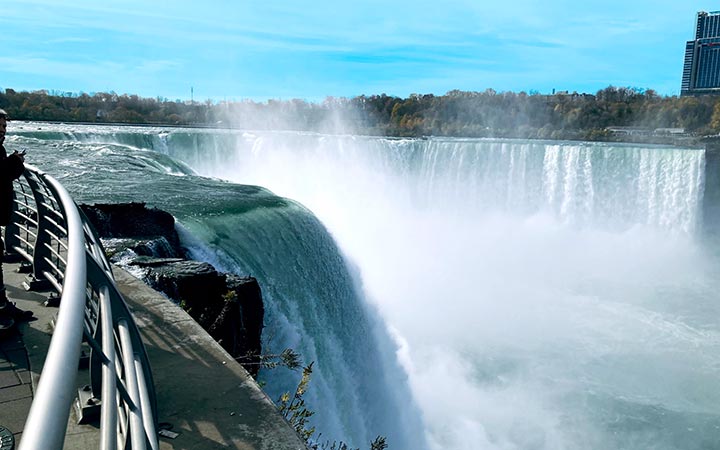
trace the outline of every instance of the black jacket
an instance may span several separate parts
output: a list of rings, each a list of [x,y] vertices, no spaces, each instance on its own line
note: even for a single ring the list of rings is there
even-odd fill
[[[0,225],[4,226],[9,223],[12,211],[12,205],[14,196],[13,189],[13,181],[21,176],[24,171],[24,165],[19,155],[13,154],[8,156],[4,147],[0,144]]]

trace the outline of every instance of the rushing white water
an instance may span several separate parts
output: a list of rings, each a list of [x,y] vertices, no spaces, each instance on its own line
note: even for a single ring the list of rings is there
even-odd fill
[[[720,368],[720,308],[715,294],[720,286],[717,265],[700,235],[705,165],[704,151],[642,146],[546,142],[462,140],[458,139],[401,140],[284,133],[234,133],[173,130],[169,133],[116,131],[106,135],[69,133],[61,138],[91,142],[112,142],[160,151],[188,165],[199,174],[266,187],[280,195],[300,201],[317,215],[358,270],[365,296],[378,309],[399,348],[397,356],[408,375],[413,399],[421,408],[425,428],[405,431],[425,435],[432,449],[713,449],[720,440],[720,393],[716,389]],[[258,209],[243,219],[245,238],[256,243],[254,271],[300,270],[299,279],[316,280],[315,266],[331,278],[339,262],[321,262],[334,254],[320,233],[298,238],[315,227],[276,219]],[[263,248],[280,247],[269,239],[280,234],[289,251],[306,250],[278,267],[260,269],[277,263],[261,254]],[[341,415],[344,394],[323,380],[318,388],[335,397],[327,409]],[[212,229],[230,232],[237,222],[219,215]],[[344,365],[336,374],[327,368],[320,380],[343,377]],[[357,404],[381,401],[372,397],[349,399]],[[298,329],[287,323],[286,334]],[[319,341],[320,334],[304,336]]]
[[[719,361],[717,319],[703,316],[707,309],[717,311],[712,291],[717,284],[696,239],[702,199],[704,156],[701,151],[581,144],[436,140],[426,141],[274,135],[245,135],[233,145],[200,146],[196,152],[169,142],[170,154],[185,161],[201,174],[266,186],[279,194],[300,200],[319,216],[360,269],[368,297],[376,303],[401,346],[399,355],[410,377],[414,397],[421,406],[433,449],[518,448],[692,448],[719,435],[705,421],[718,419],[720,395],[714,389]]]

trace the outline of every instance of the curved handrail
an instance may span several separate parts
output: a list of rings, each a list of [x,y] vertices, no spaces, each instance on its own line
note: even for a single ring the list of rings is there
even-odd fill
[[[70,411],[77,387],[76,377],[83,338],[91,348],[91,384],[94,397],[102,399],[100,449],[159,448],[156,432],[157,415],[156,400],[147,354],[132,316],[114,281],[110,264],[92,227],[63,186],[55,179],[32,166],[26,164],[26,171],[17,183],[13,218],[5,233],[7,250],[24,258],[32,267],[32,278],[40,285],[50,285],[61,297],[58,315],[48,353],[25,427],[36,432],[23,433],[20,450],[62,449]]]

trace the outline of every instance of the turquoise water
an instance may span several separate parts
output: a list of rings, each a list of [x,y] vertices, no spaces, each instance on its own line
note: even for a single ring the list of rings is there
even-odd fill
[[[717,254],[701,234],[705,155],[702,150],[582,143],[452,139],[405,140],[295,133],[14,124],[7,148],[27,147],[30,161],[60,179],[81,202],[143,200],[174,213],[186,231],[185,238],[197,255],[226,269],[259,277],[269,306],[266,337],[269,347],[294,346],[318,367],[309,398],[324,436],[361,446],[378,434],[387,434],[392,448],[473,449],[712,449],[720,439],[720,395],[716,389],[720,366]],[[292,386],[296,373],[267,372],[268,388],[273,397]]]

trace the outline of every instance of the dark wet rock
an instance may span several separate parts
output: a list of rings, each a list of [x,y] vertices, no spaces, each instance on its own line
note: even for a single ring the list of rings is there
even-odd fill
[[[256,279],[218,272],[211,264],[187,259],[174,227],[174,218],[168,213],[154,208],[149,209],[143,203],[111,204],[80,205],[102,239],[112,261],[138,270],[132,270],[136,275],[140,274],[145,282],[179,304],[232,356],[238,359],[253,376],[257,376],[260,359],[264,310],[260,288]]]
[[[106,253],[112,262],[119,262],[122,257],[126,255],[128,251],[132,252],[133,256],[146,257],[173,258],[177,258],[184,259],[184,250],[174,248],[168,242],[165,237],[160,237],[152,239],[120,238],[103,238],[101,237]]]
[[[148,240],[137,241],[131,248],[138,256],[154,256],[166,258],[170,258],[177,257],[185,253],[183,249],[177,244],[171,244],[164,235],[157,238]]]
[[[150,264],[144,263],[148,271],[145,278],[150,285],[178,302],[225,350],[240,361],[253,376],[257,376],[261,349],[261,335],[263,326],[264,310],[260,288],[256,279],[217,272],[213,266],[205,262],[164,260],[156,258]]]
[[[144,267],[160,266],[171,263],[185,261],[184,259],[180,258],[171,258],[148,256],[137,256],[129,262],[129,265]]]
[[[224,346],[228,345],[233,347],[231,354],[242,355],[241,362],[253,376],[257,376],[260,365],[261,339],[264,316],[264,308],[260,286],[254,277],[244,277],[228,274],[226,280],[229,294],[226,298],[226,304],[218,319],[209,330],[210,334]],[[230,317],[223,315],[228,313]]]
[[[150,267],[146,277],[152,287],[164,293],[169,297],[179,302],[187,312],[191,314],[200,325],[207,330],[219,313],[223,304],[222,297],[227,291],[224,275],[217,272],[213,266],[208,263],[196,261],[180,261]]]
[[[167,257],[174,256],[184,256],[185,252],[181,246],[175,226],[175,218],[170,214],[156,208],[147,208],[146,203],[121,203],[117,204],[108,204],[80,205],[81,209],[93,225],[99,237],[104,238],[112,238],[133,239],[138,250],[136,253],[146,255],[155,250]]]

